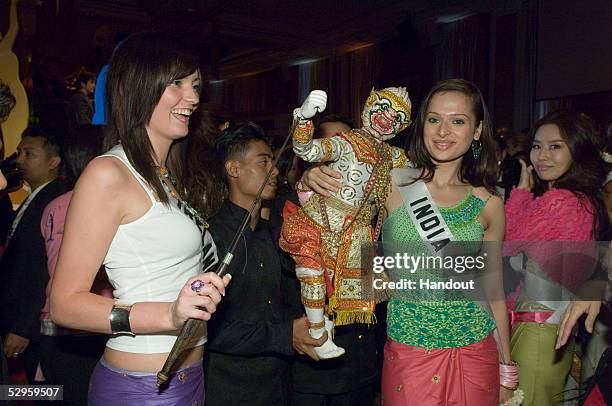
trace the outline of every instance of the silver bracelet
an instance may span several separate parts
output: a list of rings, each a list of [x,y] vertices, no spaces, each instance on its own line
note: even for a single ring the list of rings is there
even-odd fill
[[[109,317],[111,331],[113,335],[124,334],[132,336],[136,336],[131,330],[129,318],[132,305],[126,305],[114,304],[111,310]]]

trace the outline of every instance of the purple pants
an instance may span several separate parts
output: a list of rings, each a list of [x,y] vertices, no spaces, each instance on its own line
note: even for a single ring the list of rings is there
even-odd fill
[[[122,406],[135,405],[142,406],[175,405],[204,406],[204,383],[203,368],[201,363],[196,364],[180,370],[173,374],[160,392],[156,386],[156,373],[148,372],[137,372],[119,369],[108,365],[103,358],[97,364],[91,377],[88,401],[90,406]]]

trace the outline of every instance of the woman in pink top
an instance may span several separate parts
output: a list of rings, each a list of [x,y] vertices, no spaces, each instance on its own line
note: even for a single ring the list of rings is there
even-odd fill
[[[597,136],[592,121],[584,114],[561,110],[550,113],[536,123],[530,156],[531,166],[521,160],[522,170],[519,184],[512,192],[506,206],[505,254],[523,253],[527,256],[521,261],[525,279],[511,313],[514,321],[511,342],[512,358],[519,363],[519,386],[525,393],[524,406],[562,405],[563,401],[563,388],[571,366],[573,343],[556,350],[557,330],[567,303],[558,294],[548,298],[550,290],[565,288],[573,291],[586,281],[592,268],[589,259],[593,257],[592,246],[581,242],[595,240],[609,225],[601,193],[601,186],[605,177],[605,168],[597,147]]]

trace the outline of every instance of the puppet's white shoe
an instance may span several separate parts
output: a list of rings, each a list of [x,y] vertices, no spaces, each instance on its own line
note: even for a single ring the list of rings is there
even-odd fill
[[[334,343],[332,338],[334,323],[325,316],[325,331],[327,329],[328,337],[325,343],[319,347],[315,347],[314,349],[317,355],[321,359],[329,359],[338,357],[344,354],[345,350]],[[313,338],[320,338],[323,334],[324,329],[311,329],[310,333]]]

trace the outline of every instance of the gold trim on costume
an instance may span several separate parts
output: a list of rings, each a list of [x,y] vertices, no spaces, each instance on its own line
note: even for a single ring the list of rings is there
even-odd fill
[[[385,89],[375,92],[384,97],[391,100],[394,110],[403,112],[406,114],[406,118],[410,123],[411,113],[411,104],[406,101],[407,100],[402,99],[395,94]]]
[[[310,323],[309,326],[310,329],[317,329],[324,328],[325,326],[325,320],[323,320],[323,321],[315,323]]]
[[[404,151],[402,150],[400,150],[400,152],[399,156],[393,166],[395,168],[403,168],[407,167],[408,161],[408,159]]]
[[[333,145],[330,139],[326,138],[321,139],[321,141],[322,146],[323,150],[323,157],[321,161],[322,162],[327,162],[331,160],[333,155]]]
[[[324,299],[318,300],[312,300],[308,299],[303,296],[302,297],[302,302],[305,307],[307,307],[319,309],[323,309],[325,305],[325,301]]]
[[[374,144],[365,136],[356,130],[353,130],[349,132],[342,134],[343,138],[344,138],[350,143],[353,148],[355,156],[359,161],[372,165],[376,164],[377,158],[377,153]],[[387,144],[383,144],[389,148]]]
[[[366,106],[372,106],[379,97],[379,95],[378,93],[373,87],[364,105],[364,109],[365,107]]]
[[[310,276],[299,276],[298,278],[300,282],[303,282],[309,284],[323,284],[325,283],[325,279],[323,275],[314,275]]]
[[[301,144],[306,144],[312,140],[314,130],[312,121],[308,120],[306,123],[297,125],[292,135],[294,142]]]

